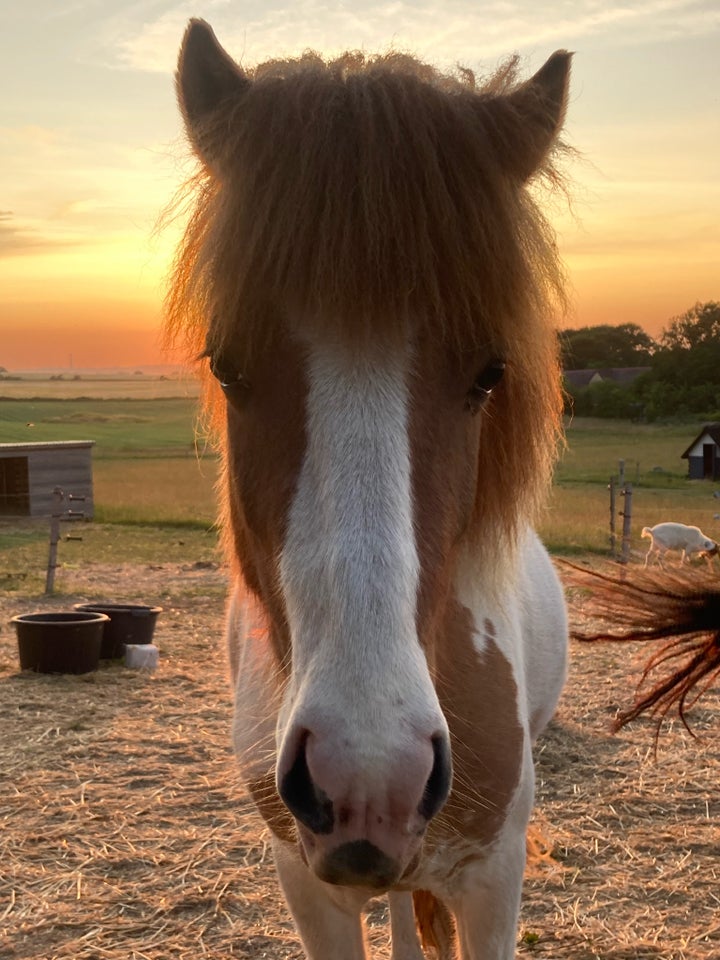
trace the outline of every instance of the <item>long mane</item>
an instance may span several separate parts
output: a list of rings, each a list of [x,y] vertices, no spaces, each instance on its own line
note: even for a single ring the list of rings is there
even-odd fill
[[[167,304],[167,338],[183,340],[192,355],[229,346],[251,368],[253,351],[287,317],[350,338],[403,336],[410,329],[462,350],[481,347],[507,360],[508,372],[482,432],[478,529],[513,534],[521,521],[531,520],[546,490],[556,453],[561,410],[560,380],[553,318],[562,299],[562,276],[552,233],[528,191],[508,176],[509,146],[490,104],[517,87],[515,60],[481,86],[467,69],[447,75],[404,54],[371,57],[352,52],[328,61],[311,52],[295,60],[269,62],[245,72],[252,81],[245,95],[216,115],[206,134],[220,145],[214,169],[202,169],[194,180],[194,209],[177,256]],[[550,156],[539,175],[553,181],[559,179]]]

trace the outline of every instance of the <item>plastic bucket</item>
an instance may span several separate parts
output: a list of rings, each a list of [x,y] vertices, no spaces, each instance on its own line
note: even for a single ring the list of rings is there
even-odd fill
[[[79,674],[95,671],[98,667],[103,637],[103,629],[109,618],[101,613],[65,612],[25,614],[11,618],[17,634],[19,656],[21,669],[44,673],[62,673]]]
[[[108,621],[105,625],[100,656],[103,659],[116,659],[124,656],[124,644],[148,644],[152,642],[156,620],[163,607],[137,604],[107,603],[100,602],[78,604],[74,605],[75,610],[86,612],[106,614]]]

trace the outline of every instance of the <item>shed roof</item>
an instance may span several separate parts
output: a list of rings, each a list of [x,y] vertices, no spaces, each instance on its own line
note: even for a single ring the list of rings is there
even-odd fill
[[[95,441],[89,440],[84,441],[57,441],[35,442],[0,443],[0,453],[19,452],[25,451],[30,452],[37,450],[54,449],[88,448],[94,445]]]
[[[567,382],[571,385],[579,388],[588,386],[593,378],[599,372],[595,369],[580,369],[578,370],[564,370],[563,375]]]
[[[596,379],[600,381],[608,381],[624,385],[630,384],[641,375],[652,368],[646,366],[644,367],[587,368],[572,370],[564,370],[563,375],[569,384],[576,387],[583,387],[587,386]]]
[[[681,455],[681,458],[688,458],[690,452],[693,448],[703,436],[707,435],[712,439],[714,443],[720,447],[720,422],[714,422],[705,424],[701,431],[693,440],[687,448]]]
[[[625,367],[599,368],[598,372],[602,379],[606,381],[609,380],[621,384],[630,384],[640,376],[652,369],[648,366],[640,366],[638,367]]]

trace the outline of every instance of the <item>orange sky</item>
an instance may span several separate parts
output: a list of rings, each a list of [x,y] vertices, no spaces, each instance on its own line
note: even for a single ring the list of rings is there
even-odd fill
[[[567,134],[584,159],[570,165],[574,202],[572,215],[561,204],[551,211],[570,279],[572,308],[566,326],[637,322],[654,334],[697,301],[720,300],[720,56],[720,13],[714,0],[648,0],[617,6],[577,0],[571,17],[563,0],[540,5],[531,0],[482,9],[471,0],[405,6],[365,0],[354,7],[311,0],[298,7],[279,0],[274,6],[252,0],[241,7],[212,0],[144,5],[100,0],[92,5],[42,0],[5,14],[5,49],[0,65],[3,94],[0,115],[0,365],[14,371],[50,367],[136,366],[174,360],[160,353],[159,336],[163,289],[179,227],[154,234],[156,219],[188,171],[171,75],[187,16],[206,16],[229,51],[249,62],[311,46],[331,53],[345,47],[384,48],[390,43],[444,66],[458,61],[484,72],[507,53],[520,52],[527,72],[537,69],[552,50],[562,46],[576,51]]]

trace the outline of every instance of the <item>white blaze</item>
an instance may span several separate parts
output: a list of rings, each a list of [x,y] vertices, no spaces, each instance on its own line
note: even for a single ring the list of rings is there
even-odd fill
[[[408,432],[407,356],[378,351],[372,356],[360,356],[347,345],[325,345],[312,351],[308,360],[307,445],[281,559],[281,584],[287,607],[293,645],[291,698],[309,683],[316,701],[321,687],[326,706],[342,707],[346,719],[360,716],[366,729],[377,721],[368,717],[368,694],[376,706],[405,700],[426,713],[431,700],[438,709],[416,633],[415,618],[419,571],[413,524],[410,447]]]

